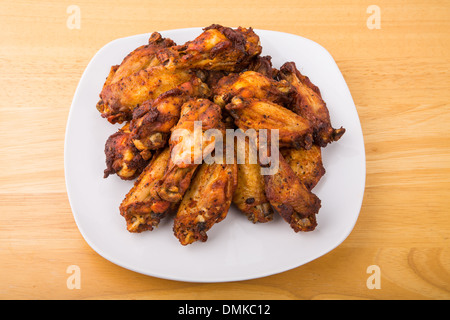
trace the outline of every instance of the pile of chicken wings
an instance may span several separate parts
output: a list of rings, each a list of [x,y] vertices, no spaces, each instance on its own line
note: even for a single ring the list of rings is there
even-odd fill
[[[224,219],[233,203],[252,223],[265,223],[273,220],[274,214],[280,215],[295,232],[315,230],[317,223],[316,216],[321,206],[321,200],[311,191],[325,173],[321,155],[322,148],[339,139],[346,130],[332,128],[328,110],[319,90],[308,78],[300,73],[294,62],[286,62],[279,69],[273,68],[270,56],[263,56],[259,37],[252,28],[230,28],[215,24],[206,28],[193,40],[180,45],[156,32],[152,34],[147,44],[140,46],[126,56],[120,65],[112,66],[101,91],[97,109],[110,124],[124,124],[121,128],[107,139],[105,146],[106,166],[104,178],[114,174],[124,180],[135,180],[134,185],[120,204],[120,214],[124,217],[128,232],[152,231],[164,218],[173,217],[173,233],[182,245],[207,240],[207,231],[215,224]],[[202,133],[214,128],[223,133],[228,129],[278,130],[279,148],[278,170],[272,174],[263,175],[261,169],[265,164],[249,161],[250,146],[247,140],[243,150],[246,156],[243,162],[229,161],[230,154],[221,161],[208,163],[197,154],[186,151],[182,144],[193,143],[185,135],[173,140],[172,134],[180,129],[192,132],[200,120]],[[214,151],[218,141],[213,138],[200,141],[202,150]]]

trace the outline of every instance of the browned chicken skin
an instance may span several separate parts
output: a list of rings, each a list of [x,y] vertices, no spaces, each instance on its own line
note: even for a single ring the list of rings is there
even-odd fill
[[[251,98],[262,99],[282,105],[291,103],[293,90],[292,86],[286,81],[276,81],[256,71],[247,71],[240,73],[234,73],[220,79],[213,91],[214,99],[215,103],[224,106],[230,102],[235,97],[239,97],[244,100]]]
[[[160,198],[157,192],[159,188],[161,180],[167,167],[170,157],[170,150],[167,148],[155,156],[136,181],[133,187],[125,197],[120,206],[120,213],[125,218],[128,232],[140,232],[150,230],[159,225],[161,219],[177,209],[178,204],[166,201]]]
[[[267,198],[265,192],[265,184],[263,175],[261,173],[261,168],[257,160],[257,155],[255,155],[253,160],[250,155],[250,149],[251,147],[248,139],[245,139],[244,146],[245,150],[239,150],[236,145],[236,154],[242,152],[244,153],[245,157],[243,163],[237,163],[237,175],[238,183],[233,198],[233,202],[241,212],[247,216],[248,220],[254,223],[261,223],[271,221],[273,218],[273,211]],[[256,145],[253,150],[257,151]]]
[[[237,169],[236,164],[221,164],[215,163],[211,164],[203,163],[199,168],[191,184],[181,202],[175,218],[173,227],[174,233],[182,245],[187,245],[197,241],[206,241],[208,237],[206,233],[215,224],[220,222],[226,217],[232,201],[232,197],[237,183]]]
[[[273,175],[268,175],[264,176],[265,182],[265,187],[266,195],[272,207],[291,227],[295,232],[304,231],[311,231],[315,229],[316,225],[316,221],[315,216],[318,212],[321,206],[321,200],[314,194],[303,184],[298,176],[294,172],[280,153],[279,162],[279,169],[277,173]]]
[[[144,99],[136,98],[132,101],[126,101],[126,97],[132,98],[133,88],[129,86],[138,83],[138,88],[142,81],[146,82],[144,78],[149,71],[145,72],[143,70],[151,69],[161,64],[156,56],[157,51],[164,48],[176,45],[172,40],[163,38],[159,33],[155,32],[151,36],[149,40],[149,44],[139,47],[125,57],[120,65],[113,66],[103,86],[100,96],[100,100],[97,105],[98,112],[111,123],[121,123],[131,119],[131,109],[136,105],[146,100]],[[123,94],[125,97],[121,97]],[[155,74],[156,72],[150,73]]]
[[[312,142],[312,128],[309,121],[291,111],[290,110],[268,100],[251,98],[247,99],[243,99],[238,96],[232,99],[231,103],[227,104],[226,108],[234,119],[237,126],[242,130],[253,129],[257,130],[265,129],[270,130],[277,129],[279,134],[279,147],[311,148]]]
[[[134,110],[133,119],[130,125],[130,129],[132,133],[132,138],[135,145],[140,151],[157,149],[165,146],[172,129],[177,123],[180,117],[181,110],[181,106],[190,99],[196,97],[201,98],[205,98],[209,96],[210,92],[209,88],[198,78],[194,78],[193,80],[185,83],[160,95],[157,99],[145,101],[140,107]]]
[[[279,70],[273,67],[271,60],[273,58],[270,56],[257,56],[252,59],[252,60],[247,68],[247,69],[251,71],[255,71],[271,79],[273,79],[277,78],[277,77]]]
[[[286,148],[281,149],[280,152],[294,172],[300,179],[303,184],[310,190],[314,188],[325,173],[325,169],[322,162],[321,147],[317,145],[313,145],[309,150],[304,149]]]
[[[224,126],[221,116],[221,108],[207,99],[193,99],[183,104],[179,121],[173,129],[172,137],[170,143],[171,157],[166,174],[165,174],[159,194],[164,200],[175,202],[180,200],[184,194],[190,183],[193,175],[198,166],[203,162],[203,155],[211,153],[215,147],[215,141],[213,136],[210,140],[204,139],[200,140],[201,136],[206,130],[213,129],[223,130]],[[199,134],[193,133],[196,127],[196,123],[201,125]],[[179,137],[177,133],[181,134]]]
[[[131,133],[129,129],[129,122],[115,133],[108,138],[105,144],[106,168],[104,171],[104,178],[107,178],[110,174],[115,174],[124,180],[131,180],[136,178],[140,174],[147,164],[152,155],[150,152],[144,158],[141,154],[139,150],[135,147],[131,138]]]
[[[331,124],[328,108],[322,98],[319,88],[312,83],[309,78],[301,74],[294,62],[286,62],[280,69],[280,78],[286,80],[296,89],[297,94],[297,98],[295,102],[292,106],[292,110],[311,122],[314,128],[314,142],[320,146],[324,147],[331,142],[339,140],[345,132],[345,128],[334,129]]]
[[[176,70],[163,65],[156,65],[139,71],[128,77],[123,78],[119,81],[108,86],[102,92],[101,98],[107,114],[113,115],[107,119],[113,123],[131,120],[133,110],[141,105],[144,101],[156,99],[159,95],[176,87],[192,79],[193,75],[189,70]]]
[[[262,50],[258,36],[253,32],[252,28],[240,28],[234,29],[215,24],[203,29],[203,33],[192,41],[188,41],[184,45],[176,46],[160,52],[160,60],[166,63],[171,60],[177,68],[184,68],[212,70],[235,72],[240,71],[248,66],[252,58],[260,54]]]
[[[156,53],[163,48],[173,47],[177,44],[170,39],[164,38],[158,32],[154,32],[150,37],[147,45],[141,46],[131,52],[125,57],[120,65],[114,66],[111,68],[114,70],[106,80],[105,85],[110,85],[141,70],[153,66],[161,64],[157,58]]]

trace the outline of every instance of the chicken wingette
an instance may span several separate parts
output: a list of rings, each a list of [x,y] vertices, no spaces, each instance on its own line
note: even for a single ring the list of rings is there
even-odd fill
[[[280,152],[294,172],[300,179],[303,184],[310,190],[314,188],[325,173],[325,169],[323,165],[322,158],[322,154],[321,147],[317,145],[313,145],[309,150],[304,149],[286,148],[281,149]]]
[[[120,212],[126,221],[128,232],[140,232],[148,230],[152,230],[159,225],[160,221],[169,214],[176,211],[178,203],[169,202],[160,198],[157,192],[159,188],[160,182],[166,170],[170,157],[170,150],[167,148],[155,155],[155,156],[137,179],[133,187],[128,193],[120,205]]]
[[[253,129],[259,132],[262,129],[271,130],[275,129],[278,130],[280,147],[289,147],[310,149],[313,140],[312,133],[312,128],[310,122],[290,110],[268,100],[251,98],[246,99],[236,96],[225,107],[234,119],[236,125],[242,130]]]
[[[163,48],[171,47],[176,45],[176,43],[170,39],[162,37],[160,33],[154,31],[149,38],[148,44],[140,46],[128,54],[123,60],[120,65],[112,66],[111,71],[105,82],[104,87],[117,82],[122,79],[151,66],[155,66],[161,64],[157,57],[156,53]]]
[[[277,212],[291,227],[295,232],[304,231],[313,231],[317,225],[316,216],[321,206],[321,200],[314,194],[303,184],[298,176],[294,172],[281,154],[279,156],[279,170],[275,175],[264,175],[266,196],[275,212]]]
[[[206,241],[208,237],[207,232],[213,225],[218,223],[226,217],[232,201],[233,194],[235,190],[237,182],[237,169],[236,164],[203,163],[199,168],[191,184],[185,194],[181,202],[174,220],[173,230],[175,235],[182,245],[187,245],[197,241]]]
[[[224,124],[222,120],[220,107],[207,99],[192,99],[182,105],[180,118],[177,124],[173,129],[170,141],[171,156],[166,174],[163,179],[159,194],[164,200],[175,202],[180,201],[191,181],[193,175],[198,166],[202,163],[204,155],[211,154],[215,148],[215,136],[212,136],[208,139],[202,136],[204,132],[211,129],[224,130]]]
[[[156,99],[161,94],[174,88],[187,81],[191,81],[194,76],[190,70],[176,70],[164,65],[156,65],[139,71],[112,84],[107,86],[101,93],[101,105],[99,107],[102,115],[107,117],[110,122],[115,123],[131,120],[132,116],[133,110],[141,105],[144,101]]]
[[[309,78],[301,74],[294,62],[286,62],[280,69],[279,77],[287,81],[296,89],[297,96],[291,108],[295,112],[310,121],[314,129],[314,142],[320,146],[323,147],[334,141],[338,141],[345,132],[345,128],[335,129],[332,127],[328,108],[321,95],[319,88],[312,83]]]
[[[249,139],[243,139],[243,146],[244,150],[239,150],[236,142],[236,152],[241,153],[245,155],[245,159],[237,164],[237,177],[238,181],[236,189],[233,196],[233,202],[240,211],[245,214],[249,221],[255,223],[259,222],[261,223],[271,221],[273,218],[273,211],[265,194],[265,184],[263,175],[261,173],[261,168],[257,159],[257,146],[250,144]],[[252,157],[251,155],[251,151],[255,151]]]
[[[181,106],[190,99],[195,97],[202,98],[209,96],[210,91],[207,85],[198,78],[194,79],[164,93],[154,100],[147,100],[138,108],[133,111],[133,119],[130,124],[130,128],[132,136],[133,142],[138,149],[142,152],[146,152],[146,150],[153,150],[161,148],[166,145],[172,129],[177,123],[180,117],[181,110]]]
[[[244,100],[250,98],[264,99],[268,101],[282,105],[289,104],[292,98],[293,88],[286,80],[277,81],[266,76],[261,73],[254,71],[246,71],[241,73],[234,73],[222,78],[218,81],[217,86],[213,89],[214,101],[217,104],[223,106],[231,102],[234,97],[238,96]]]
[[[259,55],[252,59],[252,60],[247,68],[247,69],[251,71],[255,71],[262,74],[267,77],[271,79],[276,79],[278,74],[279,70],[273,67],[272,62],[271,63],[272,57],[270,56],[261,56]]]
[[[121,123],[130,119],[132,113],[128,110],[130,105],[120,105],[120,97],[121,91],[125,91],[124,95],[131,90],[130,84],[139,83],[138,79],[142,78],[146,75],[145,71],[140,77],[140,71],[150,69],[161,64],[156,55],[158,50],[176,45],[171,39],[163,38],[160,33],[154,32],[151,36],[147,45],[141,46],[134,50],[125,57],[120,65],[116,65],[112,66],[109,74],[107,77],[100,94],[100,100],[97,104],[97,108],[103,117],[112,123]],[[130,79],[128,81],[124,79]]]

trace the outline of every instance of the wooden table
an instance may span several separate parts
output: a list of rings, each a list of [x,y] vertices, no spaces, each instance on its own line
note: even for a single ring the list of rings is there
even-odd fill
[[[287,1],[190,1],[181,6],[178,1],[95,1],[78,0],[74,1],[0,1],[0,122],[1,173],[0,179],[0,299],[7,299],[295,299],[450,299],[450,294],[450,47],[450,3],[446,1]],[[72,98],[81,75],[93,55],[103,46],[116,38],[159,30],[209,26],[212,22],[234,27],[239,25],[293,33],[318,42],[332,54],[346,79],[359,113],[365,140],[367,163],[366,189],[360,216],[351,235],[333,251],[310,263],[280,274],[242,282],[210,284],[185,283],[149,277],[119,267],[96,254],[83,239],[74,221],[65,188],[63,152],[66,122]],[[73,264],[81,269],[81,289],[69,288],[67,270]],[[370,266],[379,267],[379,288],[370,287],[372,272]]]

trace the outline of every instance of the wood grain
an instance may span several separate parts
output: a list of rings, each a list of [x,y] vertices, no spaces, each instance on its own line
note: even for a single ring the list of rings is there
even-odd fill
[[[72,1],[0,1],[0,97],[0,147],[2,151],[0,181],[0,299],[309,299],[450,299],[450,294],[450,89],[450,5],[448,1],[297,1],[192,1],[186,6],[180,6],[177,1],[93,1],[78,0]],[[144,276],[114,265],[94,252],[83,239],[73,219],[65,188],[63,152],[66,122],[72,98],[81,75],[91,58],[102,46],[116,38],[160,30],[206,26],[212,23],[281,31],[303,36],[319,43],[332,54],[347,82],[358,110],[364,134],[367,163],[366,189],[361,213],[353,232],[338,248],[320,258],[293,270],[259,279],[230,283],[208,284],[183,283]],[[367,6],[377,4],[381,11],[381,29],[370,30],[367,26]],[[66,268],[75,264],[81,268],[81,289],[68,289]],[[66,26],[69,4],[78,5],[81,11],[81,28],[71,30]],[[370,275],[366,272],[369,265],[378,265],[381,271],[381,289],[368,289],[366,282]]]

